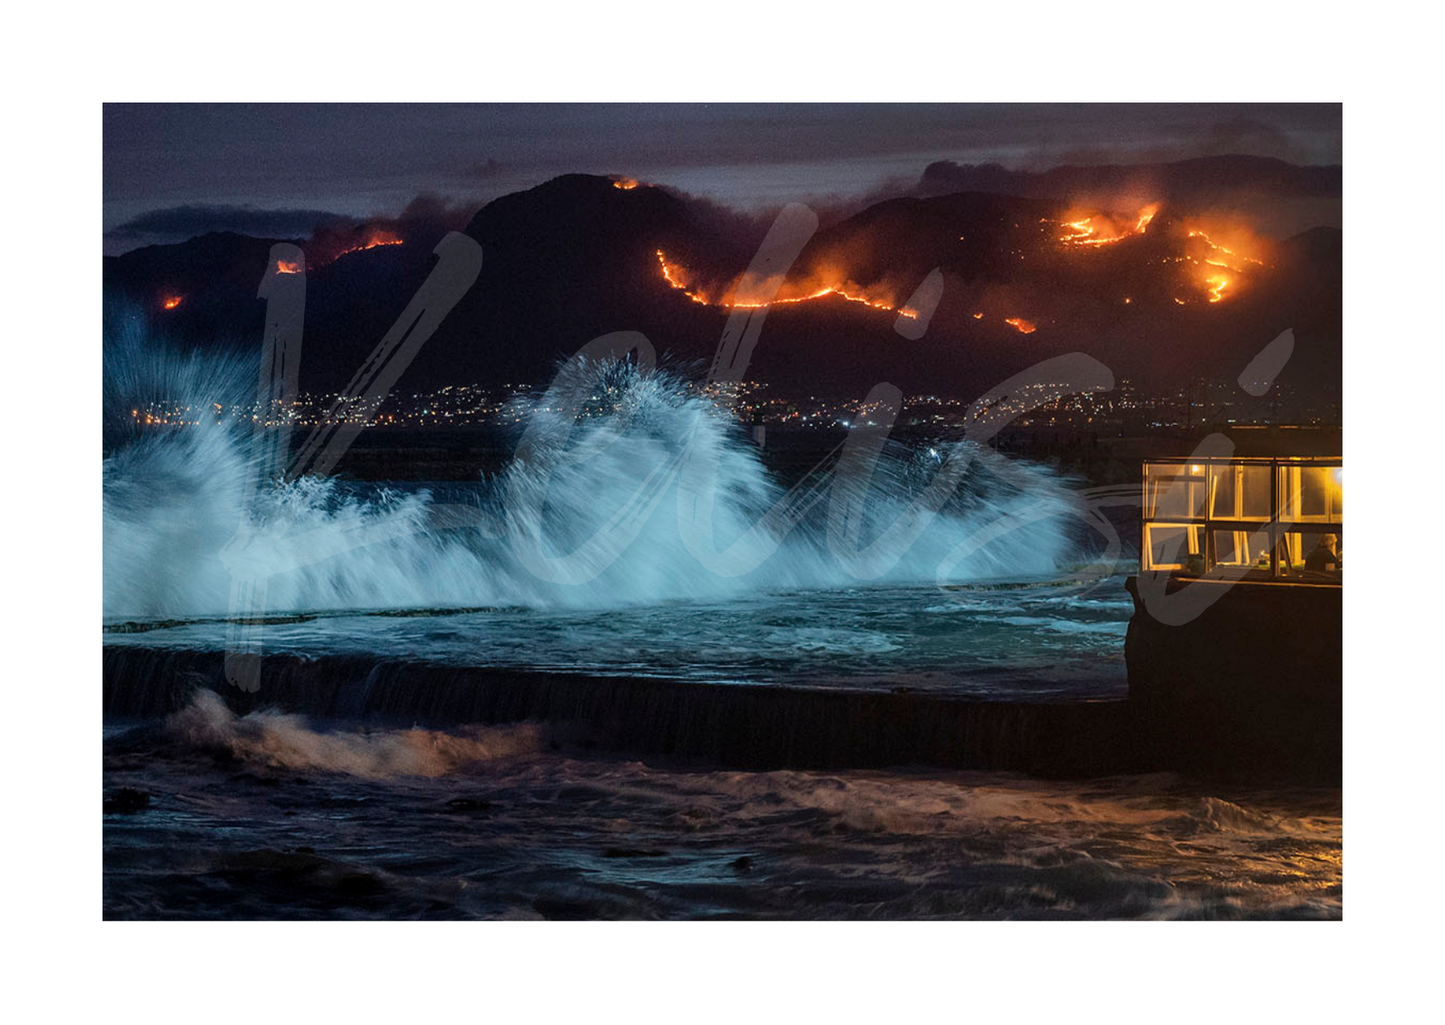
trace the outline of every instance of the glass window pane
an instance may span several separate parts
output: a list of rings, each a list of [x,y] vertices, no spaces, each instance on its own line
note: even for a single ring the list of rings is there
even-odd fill
[[[1226,519],[1235,518],[1241,490],[1238,485],[1239,471],[1242,467],[1230,465],[1210,467],[1211,500],[1210,513],[1211,518]]]
[[[1342,510],[1342,492],[1340,467],[1288,466],[1280,469],[1280,487],[1281,519],[1293,522],[1331,522]]]
[[[1260,569],[1269,569],[1269,538],[1263,531],[1228,531],[1216,530],[1211,533],[1214,550],[1214,564],[1235,567],[1243,566]]]
[[[1208,575],[1218,567],[1220,577],[1231,579],[1260,579],[1274,572],[1279,579],[1338,584],[1342,582],[1341,522],[1343,513],[1342,466],[1299,459],[1241,461],[1153,462],[1144,464],[1142,568],[1195,576]],[[1270,536],[1268,525],[1276,514],[1287,532]]]
[[[1147,569],[1185,569],[1192,560],[1200,560],[1194,571],[1203,572],[1202,557],[1199,542],[1199,528],[1184,524],[1152,523],[1145,526],[1145,554],[1148,560]]]
[[[1270,515],[1270,475],[1268,466],[1239,464],[1211,466],[1209,475],[1212,499],[1210,510],[1210,518],[1225,519],[1267,521]]]
[[[1271,517],[1271,481],[1269,467],[1261,465],[1239,467],[1241,482],[1241,497],[1240,510],[1236,518],[1265,521]]]
[[[1301,582],[1342,583],[1343,557],[1342,535],[1332,532],[1307,530],[1285,533],[1280,546],[1280,576]]]
[[[1203,464],[1149,464],[1146,482],[1146,498],[1148,515],[1152,518],[1178,518],[1203,517],[1206,493],[1204,468]]]

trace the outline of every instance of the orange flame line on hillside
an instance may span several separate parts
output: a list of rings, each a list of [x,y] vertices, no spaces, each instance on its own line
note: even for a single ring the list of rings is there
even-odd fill
[[[404,244],[403,239],[388,231],[376,231],[365,242],[342,250],[331,256],[328,262],[332,262],[350,253],[364,251],[384,246],[395,246]]]
[[[682,291],[688,298],[697,303],[704,305],[711,305],[706,299],[687,289],[685,282],[674,276],[672,269],[667,262],[663,251],[659,248],[656,253],[663,277],[672,288]]]
[[[663,250],[657,249],[656,254],[663,277],[672,288],[682,291],[692,301],[704,305],[733,309],[759,309],[777,305],[788,305],[812,301],[832,295],[850,302],[858,303],[874,308],[896,313],[909,319],[917,319],[918,312],[907,307],[895,307],[880,300],[871,300],[864,296],[850,293],[840,287],[825,286],[810,294],[791,298],[776,298],[768,302],[751,302],[725,299],[713,301],[689,289],[680,276],[681,268],[668,263]]]
[[[1190,258],[1190,262],[1231,271],[1235,274],[1243,274],[1246,270],[1238,262],[1252,263],[1261,267],[1267,266],[1260,260],[1238,252],[1215,242],[1202,230],[1193,229],[1188,232],[1189,239],[1198,239],[1207,246],[1211,254],[1228,256],[1236,263],[1207,256],[1201,261]],[[1235,279],[1227,275],[1215,273],[1204,277],[1203,284],[1208,295],[1208,303],[1217,303],[1226,299],[1226,292]]]
[[[1260,266],[1264,266],[1263,262],[1257,259],[1237,253],[1233,250],[1215,243],[1210,238],[1205,232],[1198,230],[1190,230],[1187,235],[1191,238],[1199,238],[1214,251],[1242,259]],[[1239,271],[1240,269],[1227,264],[1206,260],[1206,262],[1213,263],[1218,266],[1225,266],[1233,270]]]
[[[1113,244],[1134,235],[1143,234],[1156,215],[1160,204],[1154,203],[1142,208],[1136,216],[1133,228],[1126,229],[1114,235],[1097,236],[1098,228],[1093,226],[1093,216],[1062,223],[1065,228],[1072,229],[1059,237],[1059,241],[1067,245],[1084,246],[1100,246]]]

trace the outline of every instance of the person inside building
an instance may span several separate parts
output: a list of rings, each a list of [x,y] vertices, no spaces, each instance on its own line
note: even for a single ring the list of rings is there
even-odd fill
[[[1310,572],[1334,572],[1340,570],[1342,566],[1342,560],[1336,536],[1332,534],[1323,534],[1312,550],[1307,554],[1305,562],[1305,569]]]

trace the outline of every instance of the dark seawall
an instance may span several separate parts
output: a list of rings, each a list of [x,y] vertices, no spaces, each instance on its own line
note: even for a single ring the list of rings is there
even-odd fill
[[[222,653],[115,645],[103,648],[104,710],[106,717],[158,716],[187,705],[197,686],[216,690],[237,713],[267,708],[382,726],[447,726],[535,721],[561,725],[568,742],[591,748],[669,757],[748,769],[801,768],[842,769],[909,765],[1018,771],[1051,776],[1101,775],[1141,768],[1134,749],[1131,706],[1125,701],[1059,702],[984,701],[931,694],[697,683],[664,679],[527,672],[348,656],[307,658],[276,654],[261,659],[260,690],[250,695],[224,682]]]
[[[1125,582],[1137,608],[1128,627],[1125,650],[1138,756],[1146,763],[1337,781],[1342,773],[1343,692],[1342,687],[1343,588],[1335,587],[1223,583],[1169,579],[1154,582],[1153,600],[1176,598],[1189,590],[1209,604],[1179,624],[1164,623],[1151,612],[1138,576]]]
[[[1341,589],[1165,582],[1166,597],[1203,585],[1210,604],[1174,626],[1152,616],[1135,577],[1127,585],[1137,604],[1124,646],[1129,675],[1129,700],[1060,702],[982,700],[934,693],[701,683],[682,680],[509,670],[357,656],[270,655],[260,660],[260,689],[249,695],[226,682],[222,652],[112,645],[103,648],[104,710],[107,717],[163,716],[188,704],[197,686],[216,690],[237,713],[272,708],[318,718],[404,727],[539,722],[553,724],[570,745],[748,768],[859,768],[910,765],[1019,771],[1048,776],[1083,776],[1168,769],[1218,776],[1339,781],[1342,766]]]

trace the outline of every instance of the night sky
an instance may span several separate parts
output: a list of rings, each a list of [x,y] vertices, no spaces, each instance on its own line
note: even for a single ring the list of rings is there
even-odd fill
[[[106,252],[115,253],[146,243],[175,241],[213,229],[276,237],[304,236],[326,218],[398,213],[417,194],[432,193],[471,213],[487,201],[569,172],[626,174],[752,211],[792,201],[833,203],[913,182],[931,161],[996,162],[1012,169],[1041,170],[1062,164],[1146,162],[1231,153],[1275,157],[1301,164],[1341,163],[1341,117],[1339,105],[208,105],[109,105],[104,112],[104,223]]]

